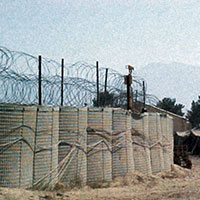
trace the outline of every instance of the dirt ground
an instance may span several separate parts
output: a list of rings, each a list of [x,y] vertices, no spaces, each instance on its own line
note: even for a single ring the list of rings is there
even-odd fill
[[[135,173],[130,176],[123,178],[119,178],[109,184],[105,184],[101,186],[101,188],[96,189],[92,189],[87,186],[81,189],[75,189],[68,191],[62,187],[58,190],[53,192],[43,191],[33,191],[29,190],[17,189],[0,188],[0,199],[11,200],[62,200],[80,200],[78,199],[87,200],[196,200],[200,199],[200,157],[192,157],[193,166],[192,170],[187,170],[174,165],[171,172],[162,173],[155,176],[145,176],[139,173]]]

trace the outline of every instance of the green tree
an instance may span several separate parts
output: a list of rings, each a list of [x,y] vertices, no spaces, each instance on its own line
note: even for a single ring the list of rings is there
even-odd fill
[[[192,127],[199,127],[200,121],[200,96],[199,96],[197,101],[195,102],[196,101],[192,101],[191,106],[191,110],[187,112],[187,116],[186,116],[192,125]]]
[[[182,116],[185,114],[182,111],[182,110],[184,107],[184,105],[180,104],[176,104],[176,99],[172,98],[163,98],[162,100],[158,102],[156,106],[167,111],[174,113],[178,115]]]
[[[117,107],[126,108],[127,106],[127,101],[126,92],[122,91],[119,94],[106,92],[107,93],[101,92],[100,91],[99,98],[100,99],[99,106],[101,107],[108,106],[113,107]],[[93,100],[93,106],[96,107],[97,105],[97,100],[95,97]]]
[[[114,103],[114,95],[113,93],[105,92],[107,93],[101,92],[100,91],[99,98],[99,102],[100,100],[99,105],[101,107],[106,106],[110,106],[112,107]],[[93,100],[93,106],[96,107],[97,105],[97,100],[95,97]]]

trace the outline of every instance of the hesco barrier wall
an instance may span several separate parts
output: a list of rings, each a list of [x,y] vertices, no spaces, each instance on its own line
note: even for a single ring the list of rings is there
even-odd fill
[[[58,144],[59,122],[59,108],[38,107],[37,110],[36,118],[35,137],[34,154],[33,161],[33,184],[36,184],[41,181],[42,186],[40,187],[43,187],[50,182],[55,179],[57,175],[57,171],[50,173],[53,169],[55,169],[58,164]],[[44,180],[42,179],[49,174]]]
[[[112,180],[112,165],[111,146],[111,142],[112,122],[112,109],[100,109],[95,108],[93,109],[88,109],[88,127],[87,148],[87,182],[89,185],[97,183],[106,182],[108,182]]]
[[[134,170],[133,152],[132,148],[131,127],[131,114],[127,111],[120,109],[113,109],[113,120],[112,118],[113,124],[112,147],[112,177],[114,178],[120,176],[125,176],[125,175],[133,172]]]
[[[87,141],[87,134],[86,130],[87,126],[87,108],[81,109],[66,107],[61,107],[59,117],[59,139],[60,143],[59,148],[59,163],[67,156],[69,156],[68,160],[66,164],[66,170],[64,170],[62,176],[61,181],[71,186],[77,185],[85,185],[87,181],[87,160],[86,155],[87,147],[86,149]],[[72,150],[73,146],[75,148]]]
[[[173,134],[174,136],[173,122],[173,118],[168,115],[167,116],[167,132],[166,137],[163,137],[164,147],[163,149],[164,153],[164,168],[168,170],[171,169],[171,165],[170,165],[172,163],[174,162],[174,139]],[[169,160],[168,162],[168,158],[169,156]],[[164,117],[166,117],[165,115]],[[170,164],[168,163],[170,162]]]
[[[163,148],[164,165],[164,170],[169,170],[171,169],[171,165],[170,165],[172,162],[171,155],[172,157],[171,152],[173,149],[173,144],[170,145],[170,142],[172,138],[173,134],[173,128],[170,128],[170,124],[168,123],[171,123],[172,120],[173,119],[168,116],[164,114],[162,115],[160,115],[161,122],[162,136],[162,144],[164,145]]]
[[[18,187],[29,188],[40,182],[44,177],[50,173],[52,169],[57,167],[58,161],[58,110],[50,108],[32,106],[28,106],[8,104],[0,104],[0,143],[1,147],[0,154],[0,186],[5,187]],[[49,179],[54,179],[57,173],[56,170],[51,175],[46,177],[42,184],[52,181]]]
[[[155,174],[159,172],[166,171],[171,169],[171,165],[173,162],[173,121],[170,116],[156,113],[145,113],[142,118],[137,120],[135,119],[132,120],[132,124],[133,130],[132,134],[133,142],[133,150],[135,165],[135,169],[141,172],[146,173],[151,173]]]
[[[33,158],[34,136],[35,127],[36,111],[36,107],[26,107],[15,105],[4,104],[0,104],[0,148],[1,146],[0,155],[0,186],[5,187],[21,187],[26,188],[32,186]]]
[[[160,172],[164,170],[164,164],[162,146],[162,138],[161,125],[160,114],[156,113],[150,113],[149,116],[149,135],[150,147],[151,162],[152,168],[152,173],[154,174]]]
[[[152,113],[146,113],[142,115],[140,119],[133,119],[128,111],[120,109],[104,108],[87,108],[81,109],[65,107],[61,107],[60,109],[40,106],[30,106],[7,104],[0,104],[0,187],[17,187],[42,189],[47,188],[52,189],[59,180],[71,186],[88,184],[91,185],[110,181],[114,178],[120,176],[124,176],[137,170],[145,174],[157,173],[163,171],[170,170],[173,162],[173,119],[167,115]]]
[[[135,170],[139,171],[144,174],[150,174],[152,173],[151,164],[150,152],[149,143],[149,117],[148,113],[146,113],[141,116],[141,119],[133,119],[132,117],[132,136],[133,154]]]

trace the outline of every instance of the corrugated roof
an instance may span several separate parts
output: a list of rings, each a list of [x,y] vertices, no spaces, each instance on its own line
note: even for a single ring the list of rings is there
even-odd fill
[[[153,108],[161,111],[173,116],[183,119],[187,121],[189,121],[184,117],[171,112],[167,111],[163,109],[159,108],[158,107],[147,104],[147,106],[149,106]]]

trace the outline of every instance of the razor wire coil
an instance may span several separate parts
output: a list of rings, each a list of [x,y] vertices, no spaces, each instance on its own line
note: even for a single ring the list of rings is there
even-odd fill
[[[12,51],[4,47],[0,47],[0,102],[7,103],[34,104],[38,104],[38,58],[29,54],[22,52]],[[64,78],[64,105],[76,107],[92,106],[93,102],[96,97],[96,67],[97,66],[82,62],[77,62],[77,63],[65,65],[64,70],[65,71]],[[45,58],[42,58],[42,104],[48,106],[59,106],[61,101],[61,64],[53,60]],[[107,92],[114,95],[114,98],[117,99],[118,104],[123,104],[125,100],[126,87],[124,83],[124,79],[123,75],[112,69],[108,69]],[[142,100],[143,93],[142,92],[142,79],[133,75],[132,96],[136,95],[135,92],[137,89],[137,98]],[[105,75],[106,68],[99,68],[99,89],[100,93],[104,93]],[[155,104],[159,101],[154,95],[147,94],[146,97],[147,102],[151,104]]]

